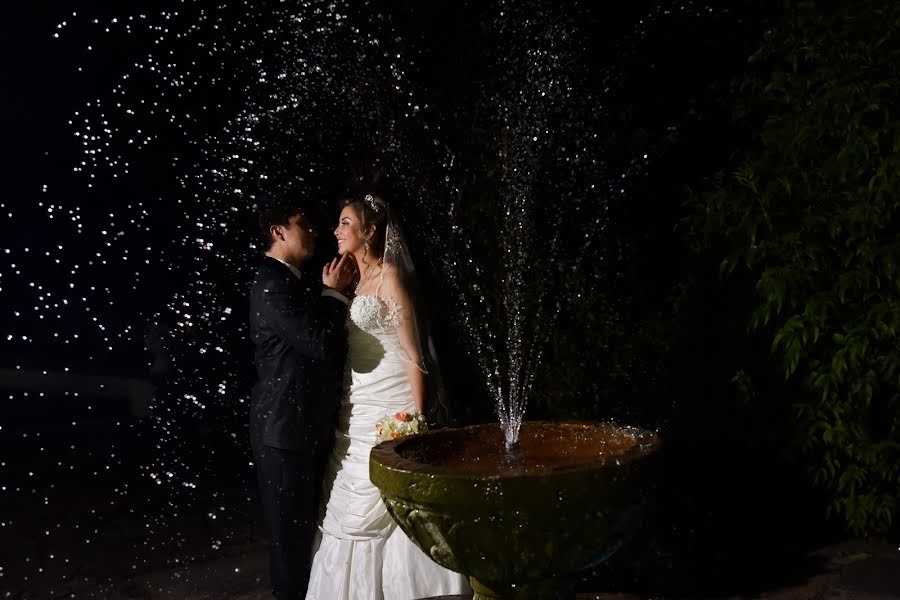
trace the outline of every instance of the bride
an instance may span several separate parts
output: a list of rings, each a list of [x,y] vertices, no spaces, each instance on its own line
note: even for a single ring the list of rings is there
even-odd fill
[[[423,597],[465,593],[471,590],[464,576],[443,568],[426,556],[393,521],[369,477],[369,453],[376,442],[376,421],[399,412],[426,411],[426,371],[408,282],[414,271],[407,248],[384,200],[368,195],[361,200],[346,200],[335,231],[340,255],[350,255],[357,263],[360,280],[348,313],[349,349],[335,443],[326,471],[325,512],[320,528],[321,538],[314,557],[306,600],[410,600]]]

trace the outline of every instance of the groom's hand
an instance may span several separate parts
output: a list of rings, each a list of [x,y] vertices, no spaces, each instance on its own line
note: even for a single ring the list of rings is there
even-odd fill
[[[322,279],[323,284],[340,292],[344,292],[354,280],[356,275],[353,261],[349,259],[349,255],[345,254],[340,259],[335,258],[329,263],[325,264],[323,268]]]

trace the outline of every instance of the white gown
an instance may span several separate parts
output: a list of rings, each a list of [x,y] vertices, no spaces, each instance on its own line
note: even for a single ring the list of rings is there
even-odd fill
[[[349,308],[349,348],[343,396],[339,413],[335,447],[326,470],[325,483],[325,514],[320,526],[320,541],[314,557],[306,600],[411,600],[426,597],[466,593],[471,590],[464,576],[441,567],[422,552],[405,534],[390,517],[377,489],[369,479],[369,452],[376,443],[376,422],[384,416],[415,409],[405,361],[398,344],[396,328],[400,311],[392,302],[373,295],[355,297]]]

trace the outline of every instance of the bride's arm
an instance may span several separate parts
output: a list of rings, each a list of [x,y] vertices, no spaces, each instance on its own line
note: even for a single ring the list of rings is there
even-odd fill
[[[406,362],[406,367],[412,390],[412,394],[416,410],[420,413],[425,414],[426,375],[422,354],[418,339],[415,316],[411,298],[405,289],[396,278],[391,277],[389,282],[386,276],[384,289],[387,294],[399,307],[399,322],[397,326],[398,340]]]
[[[412,394],[414,400],[416,411],[421,414],[425,414],[425,378],[426,374],[415,364],[407,361],[406,366],[407,372],[410,379]]]

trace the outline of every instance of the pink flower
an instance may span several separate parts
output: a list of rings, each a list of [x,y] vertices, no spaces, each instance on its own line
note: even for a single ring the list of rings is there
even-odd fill
[[[391,433],[391,439],[396,439],[401,436],[400,435],[399,432],[395,431]]]
[[[406,412],[397,412],[395,415],[395,419],[400,422],[408,422],[412,421],[412,416],[410,415]]]

